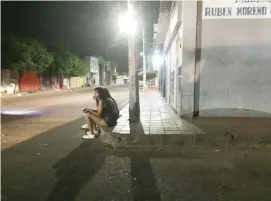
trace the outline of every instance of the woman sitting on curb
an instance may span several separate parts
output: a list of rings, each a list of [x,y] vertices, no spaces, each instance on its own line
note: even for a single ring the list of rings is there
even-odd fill
[[[94,134],[97,135],[101,133],[100,127],[98,125],[93,122],[93,124]],[[91,109],[92,111],[97,112],[98,105],[99,101],[97,97],[96,97],[94,93],[93,98],[94,99],[96,103],[96,108],[97,106],[96,110]],[[89,130],[88,126],[89,125],[85,124],[83,125],[82,125],[81,129],[84,130]]]
[[[118,107],[115,100],[110,96],[110,94],[107,89],[104,89],[100,87],[95,88],[95,92],[94,96],[97,97],[98,104],[97,111],[85,108],[83,111],[85,113],[85,117],[87,125],[89,129],[89,130],[86,135],[83,136],[84,139],[91,139],[95,138],[94,128],[94,124],[96,124],[99,126],[108,127],[112,127],[116,125],[117,124],[117,120],[119,117],[119,112]]]
[[[107,88],[103,88],[105,95],[107,98],[111,98],[113,100],[117,107],[118,112],[119,114],[119,110],[117,104],[109,92]],[[94,134],[97,135],[101,133],[101,130],[99,126],[93,122],[93,124]],[[99,101],[97,97],[96,97],[94,93],[93,97],[94,101],[95,99],[96,105],[98,109],[98,105]],[[83,124],[85,125],[82,125],[81,129],[86,130],[88,130],[89,129],[87,124]],[[96,108],[96,110],[92,110],[92,111],[97,112],[97,110]]]

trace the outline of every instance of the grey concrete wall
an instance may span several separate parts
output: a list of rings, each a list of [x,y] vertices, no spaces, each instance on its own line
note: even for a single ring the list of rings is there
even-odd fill
[[[271,19],[230,19],[224,20],[220,19],[216,20],[203,20],[202,25],[202,50],[200,80],[200,116],[256,116],[260,117],[271,116]]]

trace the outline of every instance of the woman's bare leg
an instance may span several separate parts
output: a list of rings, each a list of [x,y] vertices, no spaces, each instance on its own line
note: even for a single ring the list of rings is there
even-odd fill
[[[99,127],[94,123],[93,122],[93,127],[95,131],[97,131],[97,127]]]
[[[90,133],[94,134],[92,133],[94,133],[93,128],[93,126],[94,122],[89,118],[87,114],[85,114],[85,119],[89,129]]]
[[[95,123],[93,121],[93,125],[94,131],[95,131],[99,134],[101,131],[100,127]]]
[[[86,135],[83,136],[84,139],[93,139],[95,136],[93,129],[93,128],[96,123],[96,126],[107,126],[107,123],[104,121],[105,120],[95,115],[90,113],[86,113],[85,116],[86,121],[89,128],[89,130]],[[96,135],[96,137],[98,136],[100,135]]]
[[[93,126],[95,132],[96,130],[99,134],[100,132],[101,131],[99,126],[95,123],[93,121]],[[97,112],[97,110],[93,110],[91,111]]]
[[[108,126],[106,122],[104,121],[105,120],[95,115],[90,113],[86,113],[86,117],[87,115],[90,120],[91,121],[95,123],[96,124],[98,125],[96,126],[106,126],[107,127]]]

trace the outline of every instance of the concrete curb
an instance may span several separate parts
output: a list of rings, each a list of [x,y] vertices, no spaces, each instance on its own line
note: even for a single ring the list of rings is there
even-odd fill
[[[250,147],[254,148],[265,147],[271,148],[271,134],[246,135],[244,134],[237,135],[213,134],[202,134],[172,135],[168,134],[162,135],[148,135],[126,134],[121,134],[109,132],[104,132],[100,137],[101,141],[105,144],[109,145],[115,148],[122,148],[120,149],[129,148],[152,148],[171,147],[194,146],[199,146],[222,147],[226,146],[239,147]]]

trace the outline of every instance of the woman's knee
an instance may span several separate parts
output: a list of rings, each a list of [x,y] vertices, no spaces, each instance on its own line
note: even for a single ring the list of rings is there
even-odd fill
[[[86,118],[84,119],[90,120],[89,114],[87,113],[85,113],[84,117]]]
[[[107,127],[108,126],[104,119],[102,119],[99,121],[99,125],[102,126],[106,126]]]
[[[93,120],[94,123],[99,126],[105,126],[105,121],[102,119],[95,119],[95,121]]]

